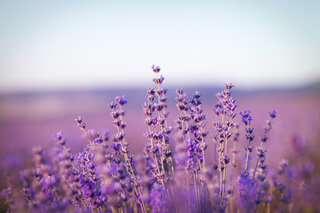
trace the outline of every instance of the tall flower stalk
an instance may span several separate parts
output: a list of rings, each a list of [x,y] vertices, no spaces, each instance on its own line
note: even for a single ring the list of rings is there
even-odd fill
[[[215,107],[215,113],[217,118],[214,124],[216,130],[215,139],[218,144],[219,142],[218,155],[218,167],[220,174],[220,187],[219,192],[221,203],[222,208],[225,208],[226,204],[225,203],[225,197],[227,174],[227,167],[230,162],[230,158],[228,154],[228,141],[233,134],[232,130],[235,124],[233,120],[236,115],[235,110],[237,106],[235,103],[235,99],[231,96],[231,88],[234,86],[230,83],[225,84],[225,90],[221,91],[222,92],[217,93],[218,102]]]
[[[166,105],[167,98],[166,96],[167,90],[161,87],[162,83],[163,83],[164,79],[162,75],[160,75],[160,67],[152,65],[152,71],[158,75],[153,80],[156,85],[155,92],[155,98],[158,100],[154,104],[157,115],[156,119],[155,132],[159,133],[157,138],[156,136],[157,145],[160,151],[160,161],[161,167],[164,177],[164,181],[165,183],[173,172],[173,166],[172,155],[171,157],[172,152],[169,147],[169,135],[171,132],[172,127],[168,127],[167,122],[168,113],[166,113],[167,103]]]
[[[119,97],[119,96],[115,98],[115,103],[113,102],[109,104],[109,106],[112,111],[112,116],[114,120],[113,123],[117,130],[117,132],[114,136],[114,141],[117,142],[117,146],[119,146],[119,149],[123,157],[124,157],[125,167],[127,171],[130,176],[135,192],[137,196],[138,203],[140,204],[141,210],[142,212],[146,212],[146,209],[142,195],[142,190],[136,176],[134,166],[134,162],[133,155],[129,155],[129,145],[125,139],[125,132],[124,130],[126,126],[126,124],[123,119],[123,118],[125,114],[124,110],[122,108],[123,105],[127,103],[127,101],[124,96]],[[119,109],[116,108],[119,106]]]
[[[253,132],[254,130],[255,129],[251,127],[251,120],[252,122],[251,111],[249,110],[245,110],[244,112],[240,112],[241,116],[242,116],[242,120],[241,121],[245,124],[245,128],[246,134],[245,136],[247,141],[248,141],[248,145],[245,146],[246,155],[245,162],[245,166],[244,171],[245,173],[248,172],[249,166],[250,154],[253,150],[254,147],[251,145],[254,138]]]

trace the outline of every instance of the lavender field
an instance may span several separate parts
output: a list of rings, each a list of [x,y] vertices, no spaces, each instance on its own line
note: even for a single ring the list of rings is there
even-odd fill
[[[318,87],[248,91],[228,83],[214,88],[185,88],[187,89],[164,88],[160,68],[154,67],[154,88],[92,91],[76,91],[41,93],[30,93],[1,96],[0,107],[0,121],[1,191],[1,211],[24,212],[316,212],[320,211],[319,199],[320,177],[320,158],[318,153],[320,146],[320,92]]]
[[[0,212],[70,213],[283,213],[320,213],[320,14],[320,1],[308,0],[270,1],[165,1],[108,1],[60,0],[0,1]]]

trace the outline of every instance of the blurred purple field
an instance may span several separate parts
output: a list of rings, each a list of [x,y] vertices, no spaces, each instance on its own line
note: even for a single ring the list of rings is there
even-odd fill
[[[124,94],[129,102],[125,107],[127,127],[126,132],[126,138],[130,145],[130,151],[136,156],[143,156],[143,150],[147,142],[144,135],[146,128],[142,105],[145,101],[145,91],[138,89],[131,90],[59,92],[7,95],[2,95],[0,100],[0,141],[1,171],[7,171],[20,170],[31,164],[32,147],[40,145],[50,152],[56,145],[53,135],[61,129],[73,154],[83,149],[87,144],[74,120],[77,116],[81,115],[87,123],[88,129],[95,129],[101,132],[105,129],[110,130],[110,135],[115,134],[108,105],[116,96]],[[276,168],[281,159],[288,159],[293,165],[306,162],[312,164],[311,169],[312,176],[320,181],[320,173],[318,151],[320,147],[320,93],[318,89],[291,90],[241,91],[235,90],[232,95],[237,99],[237,113],[250,108],[253,118],[252,126],[256,129],[254,133],[258,136],[263,134],[262,126],[268,118],[267,112],[274,108],[278,110],[277,119],[269,136],[269,140],[264,147],[268,150],[266,163],[272,167]],[[216,100],[217,89],[211,88],[201,88],[197,90],[202,94],[203,110],[207,118],[207,124],[206,128],[209,133],[207,140],[206,159],[208,164],[214,164],[213,123],[215,116],[213,111]],[[176,97],[175,89],[168,89],[168,124],[174,127],[177,114],[175,97]],[[296,160],[294,142],[295,140],[304,140],[308,151]],[[246,140],[243,133],[240,137],[238,149],[242,151]],[[175,132],[170,137],[172,149],[174,149]],[[186,89],[187,95],[192,95],[197,89]],[[0,185],[2,190],[4,187],[4,173],[2,173]],[[240,121],[239,114],[235,121]],[[258,146],[258,142],[254,142],[254,146]],[[237,160],[241,162],[242,155]],[[314,209],[319,209],[317,205]]]
[[[89,128],[101,131],[107,129],[113,132],[113,126],[111,122],[110,111],[107,106],[115,96],[124,94],[128,100],[128,104],[126,108],[127,115],[127,136],[134,154],[139,154],[144,146],[146,141],[144,134],[146,130],[142,105],[145,101],[145,91],[137,89],[132,90],[80,92],[52,93],[47,94],[3,95],[0,100],[0,148],[2,168],[15,166],[22,167],[31,152],[31,147],[39,145],[49,148],[56,145],[53,136],[59,129],[64,133],[73,152],[78,152],[86,146],[86,141],[82,138],[74,120],[79,115],[83,116]],[[272,159],[277,162],[286,155],[290,156],[290,139],[297,134],[305,138],[310,146],[315,146],[319,143],[320,135],[320,94],[318,90],[284,91],[238,92],[235,89],[234,95],[237,99],[239,112],[250,108],[254,118],[253,124],[258,134],[262,133],[262,127],[267,117],[267,111],[275,107],[279,112],[278,119],[271,134],[272,139],[268,145],[272,147]],[[203,95],[203,107],[208,120],[207,130],[211,131],[214,117],[213,108],[216,101],[216,89],[202,88],[197,90]],[[174,88],[168,90],[168,98],[169,124],[173,126],[177,113]],[[188,89],[187,93],[191,94],[198,89]],[[212,147],[207,150],[209,158]]]

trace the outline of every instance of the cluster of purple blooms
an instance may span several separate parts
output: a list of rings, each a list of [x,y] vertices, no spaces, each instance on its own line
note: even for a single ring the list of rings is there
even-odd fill
[[[156,86],[147,90],[146,101],[143,105],[146,128],[146,144],[143,157],[135,158],[130,152],[129,143],[126,139],[126,127],[124,106],[127,102],[124,96],[118,97],[108,107],[111,112],[112,122],[116,131],[111,137],[108,130],[102,133],[89,129],[81,117],[75,119],[77,125],[82,132],[82,136],[88,143],[82,152],[74,155],[66,145],[66,141],[60,131],[54,137],[58,145],[53,155],[47,155],[40,146],[33,149],[34,163],[33,167],[20,172],[21,188],[16,187],[14,183],[8,183],[8,187],[0,193],[5,198],[10,211],[15,212],[23,211],[32,212],[144,212],[286,212],[292,210],[292,183],[296,177],[289,169],[287,160],[280,161],[277,172],[269,172],[269,168],[266,162],[266,150],[264,145],[268,140],[268,135],[277,116],[277,110],[269,110],[269,118],[263,128],[263,134],[258,140],[251,124],[253,119],[250,110],[240,112],[240,123],[236,119],[236,100],[231,95],[232,84],[227,83],[224,90],[217,94],[218,101],[213,110],[215,118],[213,126],[214,134],[209,138],[200,93],[196,92],[189,98],[183,89],[177,89],[176,105],[178,112],[175,129],[168,125],[167,98],[167,90],[161,87],[164,79],[160,72],[160,66],[151,66],[156,76],[153,80]],[[244,126],[245,135],[244,148],[241,152],[240,147],[240,126]],[[292,141],[300,155],[305,145],[297,138]],[[245,155],[242,167],[237,162],[237,156],[240,152]],[[209,165],[206,161],[206,155],[213,155],[214,163]],[[209,142],[213,143],[215,150],[211,153],[207,148]]]

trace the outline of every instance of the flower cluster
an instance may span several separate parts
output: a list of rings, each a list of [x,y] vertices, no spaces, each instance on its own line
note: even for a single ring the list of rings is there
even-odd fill
[[[268,112],[268,116],[260,137],[256,137],[252,123],[253,119],[250,109],[240,112],[238,118],[236,99],[231,96],[232,84],[228,82],[222,91],[217,93],[218,102],[214,105],[213,116],[214,122],[210,129],[202,104],[202,95],[197,91],[189,97],[183,89],[176,89],[176,101],[177,113],[175,129],[168,125],[167,89],[163,88],[164,79],[159,66],[151,66],[156,76],[153,80],[155,86],[146,91],[146,101],[143,105],[146,128],[145,134],[146,142],[143,156],[134,156],[130,151],[130,144],[127,140],[126,130],[127,124],[125,118],[126,112],[124,107],[127,103],[125,96],[118,96],[108,106],[114,128],[113,135],[107,130],[101,133],[88,127],[81,116],[75,119],[84,140],[88,142],[81,152],[73,154],[60,130],[55,136],[56,148],[48,155],[42,147],[33,147],[33,167],[20,171],[20,182],[14,185],[9,178],[8,187],[1,192],[10,211],[17,212],[23,211],[32,212],[144,212],[286,212],[292,210],[294,196],[301,194],[305,203],[313,202],[309,195],[317,196],[304,181],[304,177],[313,181],[315,186],[320,186],[310,177],[316,166],[311,160],[302,162],[299,167],[291,167],[289,160],[282,160],[275,171],[267,165],[267,152],[265,144],[270,140],[270,132],[274,125],[278,113],[276,109]],[[296,155],[302,160],[306,151],[306,141],[297,134],[291,140]],[[208,149],[210,132],[214,149]],[[244,155],[244,162],[239,161],[238,154]],[[298,203],[300,207],[299,212],[304,212],[303,205]],[[244,148],[241,152],[239,148],[241,143]],[[209,162],[208,156],[214,160]]]

